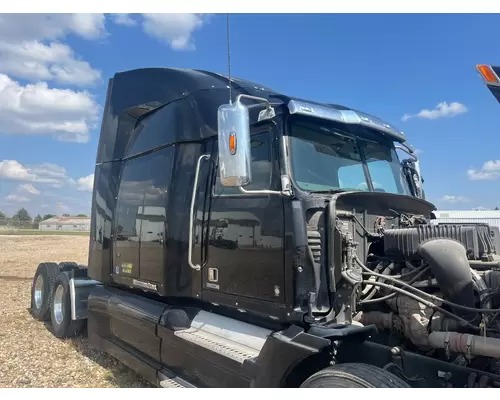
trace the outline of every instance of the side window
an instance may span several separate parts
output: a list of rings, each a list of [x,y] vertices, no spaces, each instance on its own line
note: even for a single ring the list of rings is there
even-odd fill
[[[262,133],[251,135],[251,160],[252,182],[244,188],[248,190],[262,190],[271,188],[272,170],[273,157],[272,156],[272,139],[271,132],[267,131]],[[214,195],[242,195],[238,188],[228,187],[221,186],[218,169],[214,191]]]
[[[149,172],[149,157],[138,157],[138,158],[125,161],[119,190],[116,214],[116,234],[117,240],[138,240],[140,225],[140,220],[138,217],[139,209],[143,204],[144,194]]]
[[[144,118],[138,125],[134,131],[131,148],[127,152],[127,157],[151,150],[170,143],[174,140],[176,130],[180,128],[177,126],[178,120],[175,115],[179,110],[176,103],[174,102],[163,108]]]

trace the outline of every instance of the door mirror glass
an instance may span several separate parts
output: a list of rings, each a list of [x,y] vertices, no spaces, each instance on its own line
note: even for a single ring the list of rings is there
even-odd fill
[[[220,106],[218,110],[218,144],[220,181],[223,186],[232,187],[242,187],[248,185],[251,181],[251,156],[250,133],[249,112],[247,107],[237,100],[234,104],[225,104]]]

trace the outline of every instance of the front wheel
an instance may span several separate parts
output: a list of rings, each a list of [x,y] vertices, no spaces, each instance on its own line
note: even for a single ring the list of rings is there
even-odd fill
[[[371,365],[358,363],[347,363],[337,365],[323,369],[309,377],[300,387],[303,388],[411,388],[408,384],[400,378],[385,370]]]

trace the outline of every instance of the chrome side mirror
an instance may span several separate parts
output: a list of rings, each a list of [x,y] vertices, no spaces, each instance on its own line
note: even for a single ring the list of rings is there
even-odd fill
[[[276,114],[274,109],[267,99],[254,96],[239,94],[234,104],[224,104],[219,107],[218,112],[218,138],[219,160],[219,167],[221,183],[224,186],[241,188],[251,183],[252,178],[251,171],[251,151],[250,130],[249,107],[262,107],[263,102],[266,108],[259,112],[258,121],[274,118]],[[240,101],[244,98],[258,102],[251,106],[246,106]]]
[[[218,141],[219,163],[220,181],[223,186],[234,187],[240,187],[248,185],[251,181],[251,157],[249,109],[238,100],[233,104],[224,104],[219,107],[218,112]]]

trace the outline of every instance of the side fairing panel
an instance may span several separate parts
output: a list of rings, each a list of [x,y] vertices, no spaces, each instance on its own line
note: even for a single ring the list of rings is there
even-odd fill
[[[89,255],[88,268],[90,278],[103,282],[103,283],[110,282],[111,276],[112,248],[112,224],[118,190],[119,177],[121,166],[121,162],[111,162],[97,165],[95,170],[93,200],[92,201],[92,209],[91,230],[89,242]]]

